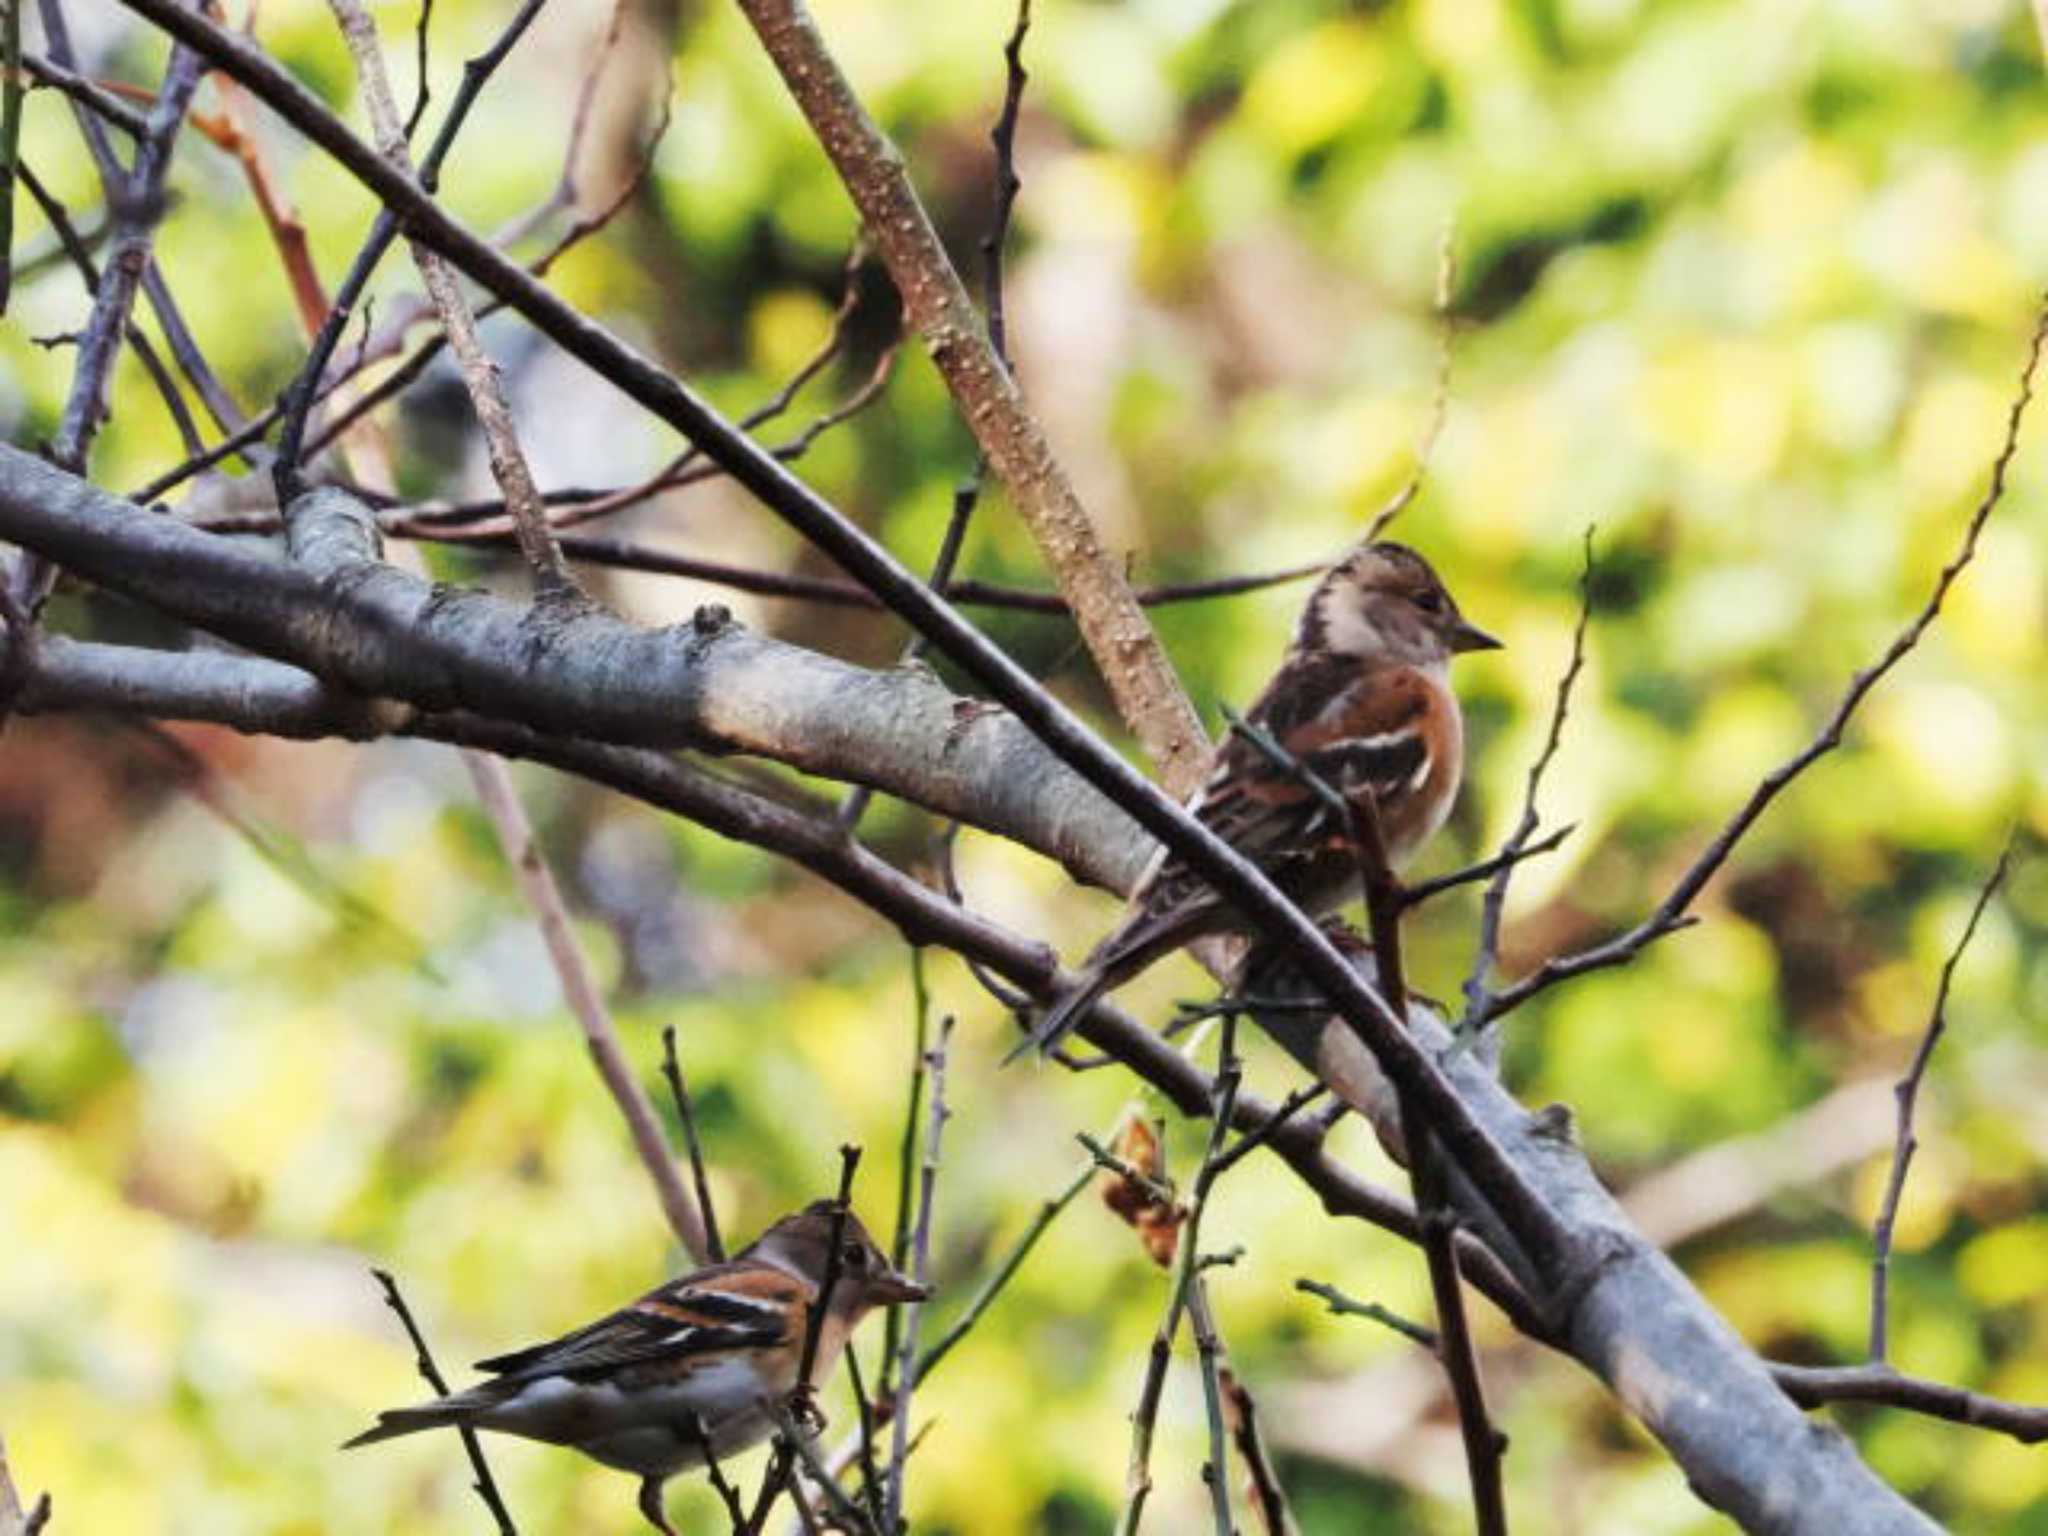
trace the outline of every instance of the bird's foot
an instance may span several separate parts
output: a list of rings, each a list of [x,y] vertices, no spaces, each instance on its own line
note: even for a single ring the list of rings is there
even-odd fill
[[[663,1479],[650,1476],[642,1480],[638,1501],[638,1508],[645,1518],[665,1536],[679,1536],[666,1517],[662,1501]]]

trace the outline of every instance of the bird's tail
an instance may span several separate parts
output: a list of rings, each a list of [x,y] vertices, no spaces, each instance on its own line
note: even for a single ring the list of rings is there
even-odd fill
[[[466,1393],[434,1402],[382,1411],[373,1427],[343,1443],[342,1449],[352,1448],[435,1428],[461,1425],[471,1421],[479,1405]]]
[[[1207,910],[1184,908],[1159,913],[1138,911],[1103,939],[1061,991],[1028,1038],[1005,1057],[1005,1063],[1029,1051],[1050,1052],[1081,1022],[1095,1002],[1158,960],[1208,931]]]

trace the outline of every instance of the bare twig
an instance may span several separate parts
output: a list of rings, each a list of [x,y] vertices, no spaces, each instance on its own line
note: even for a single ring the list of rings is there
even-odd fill
[[[466,752],[462,758],[538,923],[551,960],[600,1076],[619,1108],[672,1229],[696,1263],[707,1262],[710,1250],[704,1219],[683,1185],[654,1111],[624,1053],[581,944],[576,939],[564,901],[502,761],[486,753]]]
[[[373,1269],[372,1273],[382,1289],[386,1303],[398,1317],[415,1351],[417,1369],[430,1388],[441,1397],[449,1396],[450,1388],[438,1368],[422,1333],[405,1301],[394,1276],[384,1269]],[[516,1528],[500,1494],[483,1453],[477,1433],[465,1423],[457,1427],[474,1475],[474,1489],[491,1514],[502,1536],[516,1536]]]
[[[2048,1441],[2048,1405],[2024,1404],[1995,1399],[1954,1386],[1901,1373],[1881,1363],[1841,1367],[1818,1367],[1770,1362],[1772,1376],[1792,1400],[1809,1408],[1837,1402],[1862,1402],[1894,1407],[1950,1422],[1986,1429],[2030,1445]]]
[[[858,1145],[843,1144],[840,1149],[841,1168],[828,1236],[826,1260],[817,1296],[808,1309],[793,1397],[794,1431],[777,1434],[774,1450],[746,1526],[747,1536],[758,1536],[783,1488],[789,1483],[800,1445],[806,1441],[803,1425],[816,1411],[811,1402],[812,1382],[825,1318],[843,1269],[843,1239],[846,1221],[851,1212],[851,1188],[863,1151]]]
[[[1359,1316],[1378,1323],[1422,1346],[1435,1354],[1440,1354],[1441,1346],[1440,1336],[1436,1331],[1393,1312],[1379,1303],[1355,1299],[1327,1283],[1301,1277],[1295,1281],[1295,1290],[1322,1298],[1333,1315]]]
[[[28,191],[56,235],[61,252],[79,274],[88,295],[98,295],[101,285],[100,271],[65,208],[25,162],[17,167],[17,181]],[[188,451],[199,451],[200,441],[197,426],[184,399],[155,346],[131,318],[126,327],[126,341],[150,379]]]
[[[1475,1028],[1499,1017],[1557,983],[1582,974],[1623,964],[1651,943],[1687,924],[1689,906],[1773,800],[1815,761],[1839,746],[1850,718],[1871,690],[1915,648],[1939,614],[1949,590],[1974,558],[1982,530],[2003,497],[2025,416],[2034,396],[2037,369],[2048,334],[2048,301],[2043,302],[2028,342],[2016,392],[2008,411],[2003,439],[1991,463],[1987,486],[1967,521],[1955,553],[1940,572],[1926,601],[1873,663],[1855,672],[1822,729],[1804,748],[1766,775],[1651,913],[1628,931],[1606,942],[1543,962],[1535,971],[1494,995],[1483,1014],[1469,1022]]]
[[[1126,1477],[1125,1503],[1116,1528],[1117,1536],[1136,1536],[1153,1485],[1150,1469],[1151,1446],[1173,1344],[1199,1271],[1201,1219],[1218,1173],[1216,1164],[1241,1086],[1242,1064],[1235,1051],[1235,1019],[1226,1015],[1219,1034],[1219,1067],[1212,1084],[1211,1122],[1203,1157],[1191,1186],[1187,1218],[1181,1230],[1165,1312],[1151,1346],[1133,1420],[1132,1444]],[[1220,1465],[1211,1487],[1220,1534],[1230,1531],[1226,1478]]]
[[[1027,1227],[997,1261],[973,1297],[943,1335],[919,1357],[916,1368],[919,1379],[927,1378],[941,1361],[973,1330],[1021,1267],[1052,1224],[1094,1178],[1095,1166],[1091,1159],[1059,1193],[1041,1203]]]
[[[1434,307],[1438,333],[1437,371],[1427,424],[1416,447],[1416,462],[1408,478],[1370,522],[1361,543],[1374,543],[1419,494],[1447,418],[1457,325],[1450,308],[1456,272],[1455,223],[1447,220],[1439,235]]]
[[[107,124],[138,140],[147,133],[147,123],[143,113],[100,84],[53,60],[23,51],[20,55],[20,66],[35,86],[51,88],[91,110]],[[18,8],[22,0],[9,0]]]
[[[1266,1536],[1297,1536],[1298,1529],[1264,1440],[1254,1396],[1235,1373],[1225,1367],[1222,1373],[1226,1422],[1247,1474],[1246,1496]]]
[[[1465,1309],[1456,1238],[1457,1227],[1439,1151],[1414,1094],[1396,1084],[1400,1140],[1405,1149],[1422,1224],[1421,1239],[1441,1331],[1439,1355],[1452,1386],[1473,1494],[1476,1524],[1481,1536],[1506,1536],[1507,1524],[1500,1464],[1506,1441],[1492,1423]],[[1369,788],[1346,797],[1288,752],[1269,733],[1233,716],[1231,728],[1312,792],[1350,829],[1371,929],[1371,946],[1381,994],[1398,1015],[1407,1016],[1409,1004],[1403,968],[1400,922],[1405,907],[1402,889],[1389,863],[1374,793]]]
[[[148,268],[155,228],[165,208],[165,188],[175,139],[204,70],[202,56],[188,47],[174,49],[158,99],[147,119],[147,132],[138,145],[133,168],[123,174],[107,146],[98,118],[81,107],[78,121],[102,166],[111,223],[109,257],[80,346],[77,369],[49,452],[54,462],[75,472],[82,471],[94,436],[108,413],[107,391],[115,357],[126,334],[134,299]],[[52,56],[67,66],[72,63],[66,36],[53,30],[49,38]],[[58,10],[53,2],[45,7],[45,25]]]
[[[908,1260],[916,1215],[914,1206],[923,1100],[929,1057],[930,998],[922,946],[912,946],[908,952],[912,995],[912,1053],[899,1151],[896,1214],[890,1252],[891,1265],[901,1272]],[[886,1311],[880,1387],[882,1398],[892,1399],[895,1363],[902,1330],[902,1307],[891,1307]]]
[[[951,1014],[941,1019],[935,1044],[925,1058],[930,1087],[929,1116],[923,1137],[916,1222],[911,1248],[911,1277],[921,1285],[928,1282],[933,1212],[944,1124],[950,1115],[945,1101],[945,1077],[948,1048],[954,1023]],[[904,1501],[906,1462],[909,1452],[910,1407],[918,1378],[917,1346],[924,1302],[909,1302],[897,1359],[893,1428],[882,1530],[889,1533],[899,1529]]]
[[[1482,1028],[1488,1002],[1487,977],[1497,960],[1504,906],[1515,863],[1527,851],[1538,826],[1537,798],[1544,775],[1559,749],[1575,683],[1583,668],[1585,640],[1592,607],[1593,555],[1593,529],[1589,526],[1585,533],[1579,611],[1573,634],[1569,661],[1557,684],[1546,740],[1527,773],[1520,819],[1497,855],[1499,862],[1482,901],[1480,931],[1470,971],[1462,986],[1467,1024],[1461,1024],[1461,1030]]]
[[[1403,884],[1399,898],[1404,911],[1420,905],[1447,891],[1496,877],[1530,859],[1556,850],[1576,829],[1576,824],[1567,824],[1534,841],[1512,851],[1503,851],[1469,866],[1414,884]]]
[[[1216,1536],[1234,1536],[1235,1527],[1231,1517],[1228,1462],[1229,1436],[1223,1379],[1223,1344],[1213,1318],[1205,1274],[1199,1259],[1189,1284],[1187,1308],[1203,1389],[1209,1436],[1209,1456],[1202,1469],[1202,1478],[1210,1496]]]
[[[449,262],[422,242],[411,242],[415,263],[437,311],[484,434],[492,473],[505,497],[522,554],[533,572],[538,591],[546,597],[575,592],[575,582],[554,539],[526,457],[518,443],[510,406],[498,368],[484,350],[473,313]],[[329,0],[356,61],[359,84],[381,151],[395,164],[405,168],[410,162],[406,131],[398,113],[373,23],[360,0]]]
[[[1887,1361],[1889,1276],[1895,1222],[1910,1166],[1919,1145],[1914,1123],[1919,1091],[1935,1049],[1947,1028],[1947,1008],[1954,974],[1991,900],[2006,878],[2015,850],[2016,833],[2009,838],[1976,897],[1966,923],[1942,967],[1928,1022],[1905,1074],[1895,1083],[1896,1129],[1890,1169],[1880,1208],[1873,1227],[1868,1362],[1881,1366]]]
[[[679,1118],[691,1167],[697,1210],[703,1225],[705,1256],[712,1263],[723,1263],[727,1256],[717,1221],[691,1098],[680,1063],[677,1047],[677,1031],[672,1024],[663,1028],[663,1069]]]
[[[288,387],[280,403],[283,424],[274,470],[279,507],[290,507],[304,487],[300,467],[310,413],[320,393],[325,367],[378,263],[403,226],[392,208],[384,207],[339,288],[296,380]],[[405,174],[405,159],[382,163],[429,202],[441,167],[485,84],[530,25],[545,0],[523,0],[491,46],[465,62],[462,82],[425,156],[420,161],[417,179]]]
[[[21,12],[26,0],[0,0],[5,12],[0,17],[0,317],[6,313],[12,287],[15,195],[15,170],[19,156],[24,88]]]

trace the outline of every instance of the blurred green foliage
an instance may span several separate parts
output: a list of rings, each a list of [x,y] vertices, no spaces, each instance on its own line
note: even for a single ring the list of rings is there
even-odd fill
[[[1919,602],[1983,487],[2048,259],[2048,142],[2039,40],[2020,0],[1439,0],[1405,5],[1039,0],[1008,295],[1020,370],[1094,511],[1146,581],[1250,571],[1334,550],[1409,476],[1436,390],[1438,246],[1452,227],[1457,353],[1446,428],[1401,535],[1426,549],[1507,651],[1460,666],[1474,731],[1472,784],[1430,867],[1483,851],[1510,825],[1570,639],[1582,531],[1598,529],[1592,654],[1544,809],[1580,830],[1517,883],[1509,966],[1632,920]],[[343,1458],[332,1447],[420,1385],[365,1269],[394,1269],[448,1366],[571,1326],[669,1273],[679,1261],[456,763],[418,744],[292,746],[180,731],[265,837],[267,854],[222,825],[133,731],[81,721],[15,721],[0,746],[0,1421],[23,1482],[57,1492],[59,1531],[396,1532],[483,1528],[456,1446],[428,1437]],[[1562,1099],[1616,1184],[1799,1116],[1772,1172],[1678,1255],[1748,1340],[1794,1360],[1858,1360],[1890,1100],[1869,1094],[1849,1131],[1814,1108],[1905,1061],[1972,893],[2009,826],[2048,832],[2044,458],[2032,445],[1945,617],[1829,757],[1776,806],[1702,904],[1706,924],[1512,1019],[1508,1067],[1531,1100]],[[663,1023],[680,1027],[727,1228],[742,1237],[829,1184],[840,1140],[867,1145],[860,1206],[886,1227],[910,1033],[908,963],[891,933],[806,877],[578,785],[521,773],[650,1084]],[[642,84],[672,70],[675,113],[646,196],[553,271],[559,288],[741,410],[768,395],[825,335],[853,218],[733,7],[640,8],[601,96],[585,198],[628,156]],[[1902,1366],[2016,1398],[2048,1399],[2047,863],[2025,856],[1961,970],[1900,1226],[1892,1356]],[[1248,1257],[1214,1277],[1221,1327],[1264,1408],[1306,1531],[1458,1531],[1467,1519],[1455,1438],[1413,1348],[1293,1292],[1305,1273],[1420,1315],[1427,1286],[1403,1244],[1323,1216],[1290,1178],[1254,1159],[1222,1185],[1207,1230]],[[1083,1201],[925,1392],[910,1508],[920,1531],[1100,1531],[1119,1500],[1129,1406],[1164,1284],[1121,1228]],[[960,1014],[937,1242],[942,1322],[1130,1093],[1118,1075],[996,1068],[1011,1026],[951,960],[936,959],[937,1006]],[[963,262],[985,228],[1005,5],[825,0],[820,19],[865,98],[900,140]],[[1519,1532],[1652,1533],[1724,1529],[1594,1384],[1484,1317]],[[303,354],[285,283],[240,173],[196,139],[182,151],[160,258],[209,357],[250,407],[272,398]],[[910,347],[879,407],[821,441],[801,470],[913,561],[929,561],[971,451],[933,373]],[[484,100],[445,185],[464,218],[495,229],[547,197],[604,6],[558,0]],[[1835,1413],[1880,1471],[1960,1532],[2048,1532],[2048,1456],[1983,1434],[1879,1410]],[[675,446],[599,385],[494,321],[536,462],[549,483],[626,481]],[[64,393],[82,293],[24,207],[16,303],[0,333],[0,421],[16,444],[48,436]],[[1158,623],[1203,708],[1248,699],[1275,660],[1298,590],[1160,611]],[[960,867],[972,903],[1076,953],[1114,913],[1033,857],[970,837]],[[627,1482],[564,1453],[508,1442],[491,1451],[525,1530],[634,1530]],[[606,598],[654,622],[712,597],[803,643],[880,663],[902,642],[883,620],[620,576]],[[636,537],[770,566],[812,563],[768,517],[716,484],[634,514]],[[485,482],[446,374],[430,375],[399,424],[400,477],[416,494],[475,494]],[[266,125],[269,148],[332,282],[372,212],[341,172]],[[1175,1374],[1161,1431],[1156,1528],[1200,1529],[1202,1416],[1192,1374]],[[132,487],[180,455],[165,414],[129,361],[93,471]],[[344,110],[352,72],[323,6],[265,6],[261,40]],[[94,227],[99,195],[61,101],[39,92],[27,111],[25,158]],[[991,632],[1090,709],[1102,703],[1062,622],[991,614]],[[101,0],[71,7],[96,74],[153,83],[162,50]],[[1459,897],[1414,921],[1410,969],[1425,991],[1456,993],[1475,904]],[[1041,582],[1030,540],[993,493],[967,541],[968,575]],[[885,337],[892,299],[870,278],[851,354],[798,402],[795,425],[854,388]],[[501,8],[437,0],[432,48],[439,103]],[[881,805],[867,827],[895,857],[927,857],[925,818]],[[1129,989],[1153,1013],[1204,984],[1180,962]],[[73,594],[60,621],[107,631],[134,618]],[[379,10],[404,90],[414,10]],[[716,1529],[709,1496],[678,1483],[678,1517]],[[387,317],[412,284],[395,256],[375,289]],[[1393,1180],[1367,1136],[1343,1126],[1338,1143]],[[1254,1081],[1278,1092],[1296,1078],[1261,1050]]]

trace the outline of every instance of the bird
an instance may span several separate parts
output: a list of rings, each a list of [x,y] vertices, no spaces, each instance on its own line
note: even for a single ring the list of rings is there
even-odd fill
[[[1462,774],[1463,728],[1460,708],[1446,675],[1455,654],[1501,648],[1501,642],[1466,619],[1428,561],[1408,545],[1371,540],[1356,547],[1324,575],[1305,602],[1282,662],[1243,720],[1353,804],[1369,794],[1390,867],[1402,866],[1436,832],[1449,812]],[[1361,885],[1353,822],[1244,732],[1233,731],[1213,753],[1209,773],[1187,808],[1209,829],[1254,863],[1313,917],[1338,909]],[[1023,1049],[1052,1050],[1096,1001],[1165,955],[1198,939],[1242,928],[1245,920],[1195,871],[1162,845],[1140,877],[1123,920],[1092,951],[1046,1012]]]
[[[874,1307],[927,1300],[930,1289],[891,1266],[852,1211],[823,1199],[776,1222],[738,1256],[676,1278],[602,1318],[556,1339],[476,1362],[493,1379],[439,1400],[383,1411],[375,1426],[345,1443],[344,1450],[442,1426],[495,1431],[568,1447],[641,1478],[638,1508],[659,1531],[675,1536],[662,1508],[666,1479],[757,1445],[775,1430],[775,1409],[796,1393],[810,1318],[826,1280],[835,1228],[840,1240],[839,1263],[817,1332],[808,1387],[822,1387],[851,1332]]]

